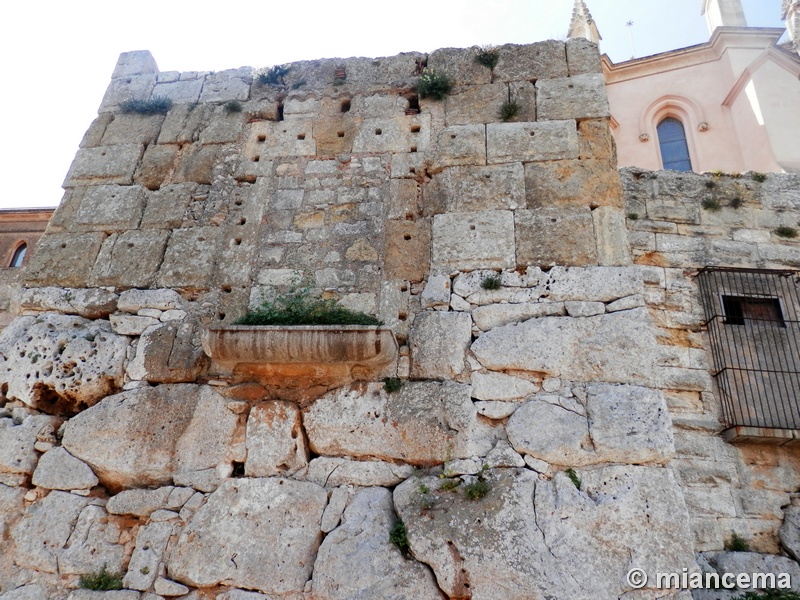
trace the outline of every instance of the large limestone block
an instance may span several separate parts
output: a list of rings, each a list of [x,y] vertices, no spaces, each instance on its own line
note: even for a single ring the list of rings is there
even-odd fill
[[[232,100],[243,101],[248,99],[250,90],[250,76],[249,69],[243,67],[239,69],[231,69],[211,74],[205,77],[200,100],[202,102],[224,102]]]
[[[496,401],[505,401],[514,400],[518,401],[531,395],[539,390],[538,386],[524,379],[501,373],[489,372],[485,373],[477,372],[472,375],[472,397],[479,400]]]
[[[635,267],[595,267],[583,268],[556,266],[548,272],[549,278],[547,285],[550,299],[554,301],[577,301],[610,302],[642,292],[642,277],[639,270]]]
[[[153,91],[153,96],[159,96],[168,98],[175,103],[194,103],[198,102],[201,91],[203,87],[204,79],[199,77],[198,79],[178,81],[162,82],[157,82]]]
[[[569,76],[572,77],[579,75],[601,73],[600,55],[598,45],[585,38],[579,37],[567,39],[566,44],[567,61]]]
[[[98,480],[88,465],[74,457],[61,447],[55,447],[45,453],[39,461],[36,469],[33,474],[32,481],[33,485],[48,489],[67,490],[78,490],[89,489],[98,484]]]
[[[167,562],[169,575],[174,581],[195,586],[212,586],[222,583],[272,594],[300,593],[311,575],[317,550],[321,540],[320,523],[328,496],[323,488],[312,483],[275,478],[228,480],[210,496],[182,532]]]
[[[121,52],[112,74],[112,79],[122,79],[139,75],[154,74],[158,74],[159,70],[156,62],[150,51],[144,50],[140,51]]]
[[[431,227],[430,220],[425,219],[416,221],[398,220],[390,220],[385,223],[386,231],[384,272],[387,279],[395,279],[411,281],[422,281],[428,273],[431,251]]]
[[[147,290],[131,289],[125,291],[120,294],[117,306],[119,310],[135,315],[142,309],[156,309],[161,311],[165,311],[183,308],[183,302],[180,295],[174,290],[170,289],[159,289]]]
[[[164,118],[164,114],[142,115],[134,113],[120,113],[115,115],[113,120],[107,126],[101,141],[102,145],[107,146],[136,143],[147,146],[156,143]]]
[[[462,493],[436,492],[440,481],[432,477],[408,480],[394,490],[394,503],[406,526],[413,556],[433,568],[439,587],[451,597],[470,597],[474,600],[549,598],[587,599],[618,598],[630,591],[624,577],[632,567],[644,568],[653,582],[657,571],[677,571],[694,565],[691,535],[687,525],[688,517],[677,486],[669,470],[635,467],[606,467],[581,475],[584,483],[580,492],[566,476],[558,473],[552,481],[538,481],[536,473],[525,469],[500,469],[489,472],[490,492],[478,501],[468,501]],[[431,489],[428,509],[421,509],[420,483]]]
[[[309,119],[294,119],[294,120],[274,122],[268,121],[262,121],[252,124],[245,150],[245,154],[250,160],[259,161],[269,158],[284,157],[315,156],[316,152],[313,121]]]
[[[579,206],[583,207],[612,206],[622,208],[622,191],[618,172],[606,161],[570,159],[544,162],[526,163],[525,168],[525,190],[528,208],[542,208],[566,206]]]
[[[444,100],[446,122],[447,126],[495,122],[499,120],[498,114],[503,103],[508,101],[508,87],[502,83],[461,86],[453,89]]]
[[[153,284],[164,254],[170,232],[162,230],[133,230],[113,234],[107,237],[101,248],[93,269],[93,283],[98,285],[126,287],[131,286],[147,287]]]
[[[158,281],[158,286],[171,288],[180,287],[206,287],[213,269],[217,248],[217,240],[220,234],[219,227],[195,227],[190,228],[174,230],[170,237],[162,264],[159,272]]]
[[[211,491],[217,487],[221,478],[229,475],[232,471],[232,461],[231,448],[239,420],[238,415],[227,406],[231,402],[208,386],[202,386],[199,391],[199,397],[191,420],[175,445],[175,471],[174,480],[177,485],[191,486],[204,491]]]
[[[476,47],[469,48],[444,48],[435,50],[427,58],[427,67],[436,71],[446,73],[455,85],[478,85],[491,83],[492,73],[490,69],[480,64],[476,61],[477,54],[480,49]]]
[[[110,147],[81,148],[76,155],[64,181],[63,187],[68,188],[83,185],[116,184],[128,185],[132,183],[133,174],[142,155],[143,146],[139,144],[121,144]]]
[[[794,506],[788,506],[784,512],[784,521],[779,531],[779,535],[782,547],[796,560],[800,559],[800,507]]]
[[[148,328],[142,333],[137,346],[135,355],[128,366],[127,373],[130,379],[164,383],[194,382],[207,365],[208,360],[199,344],[199,336],[196,323],[187,320],[174,323],[159,323]]]
[[[71,535],[81,513],[93,500],[62,491],[53,491],[45,498],[27,507],[23,517],[10,533],[15,545],[14,562],[21,567],[52,573],[58,573],[58,558]]]
[[[584,266],[597,264],[597,247],[592,214],[589,207],[575,208],[541,208],[533,210],[515,210],[516,260],[517,264],[544,266],[564,265],[571,266]]]
[[[326,487],[353,485],[358,486],[383,486],[388,487],[396,485],[411,476],[415,469],[409,465],[403,465],[382,461],[355,461],[341,458],[325,457],[317,457],[310,462],[305,479]]]
[[[433,221],[432,248],[432,265],[461,270],[508,268],[515,266],[514,216],[511,211],[488,211],[435,215]]]
[[[204,194],[204,189],[193,183],[168,184],[148,194],[147,202],[141,223],[142,229],[149,228],[159,229],[168,228],[179,228],[183,222],[187,209],[194,197]]]
[[[190,423],[200,395],[200,386],[175,384],[148,388],[139,388],[108,397],[99,403],[68,421],[62,441],[64,448],[74,456],[89,464],[103,484],[114,490],[129,487],[140,487],[170,484],[175,470],[175,454],[177,442]]]
[[[472,125],[457,125],[444,128],[440,131],[434,145],[431,160],[432,164],[439,167],[462,165],[486,165],[486,126],[481,124]]]
[[[527,45],[505,44],[496,48],[499,59],[494,71],[494,81],[528,81],[559,77],[564,77],[568,76],[567,60],[564,42],[555,40],[549,40]]]
[[[632,261],[626,233],[625,217],[620,208],[609,206],[601,206],[592,211],[592,216],[597,246],[597,260],[600,265],[607,266],[630,265]]]
[[[511,210],[525,207],[525,182],[523,176],[523,165],[519,163],[482,167],[453,167],[444,169],[440,174],[435,175],[425,188],[423,209],[429,214],[447,212],[465,212],[501,209]]]
[[[128,338],[114,334],[108,321],[97,320],[91,321],[79,317],[54,314],[45,314],[38,317],[18,317],[0,335],[0,383],[7,386],[6,397],[20,400],[42,411],[54,414],[74,413],[93,405],[99,400],[122,387],[123,368],[129,342]]]
[[[638,464],[651,463],[667,463],[675,454],[670,421],[664,399],[660,392],[645,387],[622,385],[594,384],[588,386],[586,404],[578,409],[564,402],[558,403],[555,396],[532,400],[515,411],[507,426],[508,438],[515,450],[548,463],[570,467],[612,462]]]
[[[179,153],[179,147],[176,145],[151,145],[145,152],[134,176],[134,183],[142,186],[152,191],[158,190],[167,178],[174,167]]]
[[[29,475],[33,473],[37,465],[38,455],[34,447],[40,437],[50,438],[60,425],[60,420],[54,417],[42,415],[32,415],[27,417],[19,424],[15,426],[12,419],[4,418],[0,420],[0,473],[8,474]]]
[[[702,554],[709,566],[720,574],[729,573],[737,574],[744,573],[751,575],[755,573],[774,574],[776,579],[776,583],[780,581],[780,574],[788,574],[792,589],[796,592],[800,589],[800,566],[794,561],[788,557],[754,552],[715,552]],[[747,585],[739,589],[753,589]]]
[[[46,287],[42,288],[29,288],[21,290],[18,300],[20,311],[55,312],[66,314],[76,314],[89,319],[98,319],[107,318],[117,307],[117,294],[103,289],[94,288],[90,289],[75,289],[55,287]]]
[[[194,489],[168,486],[155,489],[136,489],[123,491],[109,499],[105,509],[111,514],[132,515],[142,517],[148,517],[154,512],[161,509],[174,510],[181,508],[195,492]]]
[[[385,600],[439,600],[443,598],[429,569],[415,561],[405,559],[389,539],[389,534],[396,520],[391,492],[385,489],[372,487],[362,490],[354,497],[345,511],[342,524],[328,535],[320,547],[315,564],[312,585],[314,597],[323,600],[370,600],[378,598]]]
[[[348,456],[360,458],[375,458],[389,461],[398,460],[417,465],[432,465],[451,459],[486,455],[495,444],[493,429],[478,419],[477,412],[469,395],[471,386],[450,382],[408,382],[397,393],[387,394],[380,383],[347,387],[329,393],[304,410],[304,423],[312,452],[329,456]]]
[[[548,121],[553,120],[595,118],[611,116],[607,96],[605,90],[605,82],[602,73],[593,73],[560,78],[540,80],[536,82],[537,96],[537,116],[539,120]]]
[[[250,477],[264,477],[276,475],[291,475],[307,465],[309,456],[303,429],[300,411],[295,403],[284,401],[267,401],[254,407],[248,416],[246,438],[247,458],[245,464],[245,474]]]
[[[11,524],[17,520],[24,513],[24,497],[27,492],[25,488],[11,487],[0,484],[0,536],[4,539]]]
[[[549,377],[558,377],[574,381],[590,381],[652,385],[657,349],[654,331],[646,307],[578,319],[566,317],[543,317],[495,328],[481,335],[471,346],[471,350],[479,362],[487,369],[501,371],[514,370],[540,372]]]
[[[86,288],[91,271],[106,235],[103,231],[82,234],[66,233],[45,234],[39,241],[26,269],[25,278],[26,283],[50,286],[54,285],[67,287]]]
[[[117,112],[120,107],[119,105],[129,99],[142,100],[149,100],[158,76],[154,73],[149,73],[129,77],[112,79],[106,90],[100,105],[99,112],[103,113],[112,111]]]
[[[579,146],[575,120],[555,120],[546,122],[490,123],[486,126],[486,147],[488,164],[569,159],[578,158]]]
[[[471,333],[472,321],[469,314],[457,312],[437,312],[420,312],[415,319],[410,336],[411,364],[411,376],[416,379],[433,379],[450,380],[466,371],[465,361],[467,350],[472,339]]]

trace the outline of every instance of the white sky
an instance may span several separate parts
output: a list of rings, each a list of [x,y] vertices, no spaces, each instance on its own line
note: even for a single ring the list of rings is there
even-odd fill
[[[221,70],[247,65],[257,67],[305,59],[357,56],[387,56],[406,51],[428,52],[438,48],[507,43],[528,43],[554,38],[564,40],[574,0],[429,0],[417,1],[351,0],[343,1],[295,0],[288,2],[238,0],[196,1],[173,0],[44,0],[6,2],[0,12],[0,54],[3,58],[0,118],[4,140],[0,150],[0,207],[56,206],[62,197],[61,185],[83,134],[93,120],[120,51],[150,49],[162,71]],[[600,48],[616,62],[642,56],[707,41],[709,36],[700,9],[701,0],[586,0],[603,37]],[[782,26],[779,18],[780,0],[743,0],[749,26]]]

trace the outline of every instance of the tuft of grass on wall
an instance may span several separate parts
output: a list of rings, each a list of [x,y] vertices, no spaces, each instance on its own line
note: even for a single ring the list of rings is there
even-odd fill
[[[166,114],[174,104],[170,98],[162,96],[155,96],[148,100],[141,100],[129,99],[121,103],[120,107],[123,113],[132,113],[144,115],[161,114]]]
[[[519,103],[514,100],[509,100],[502,103],[498,116],[504,122],[508,122],[514,119],[518,115],[520,108]]]
[[[492,69],[498,64],[499,56],[497,49],[492,46],[483,46],[476,52],[475,61],[485,67]]]
[[[223,110],[227,113],[237,113],[242,112],[242,106],[240,102],[235,100],[227,101],[223,106]]]
[[[430,98],[436,100],[441,100],[445,98],[452,89],[453,84],[449,77],[445,73],[426,67],[418,79],[416,88],[420,98]]]
[[[797,237],[798,233],[796,228],[788,226],[778,226],[774,231],[775,234],[780,237],[792,239]]]
[[[112,590],[119,590],[123,589],[122,578],[120,574],[109,573],[105,564],[99,572],[93,574],[81,575],[79,582],[79,586],[84,589],[101,591]]]

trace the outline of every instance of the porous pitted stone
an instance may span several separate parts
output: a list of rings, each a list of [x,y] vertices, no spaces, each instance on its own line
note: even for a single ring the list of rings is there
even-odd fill
[[[45,314],[38,317],[18,317],[0,335],[0,383],[8,385],[6,395],[46,412],[58,414],[78,412],[119,389],[122,385],[123,367],[129,340],[112,332],[110,322],[101,320],[90,321],[79,317],[54,314]]]
[[[316,484],[276,478],[226,480],[209,498],[184,529],[167,561],[169,575],[174,581],[195,586],[210,586],[222,583],[278,595],[302,592],[312,572],[315,556],[321,539],[320,522],[327,500],[326,491]]]
[[[99,288],[85,289],[78,289],[51,287],[42,288],[28,288],[21,291],[18,299],[20,311],[55,312],[66,314],[75,314],[90,319],[104,319],[117,309],[117,294]]]
[[[423,599],[440,600],[442,596],[429,569],[415,561],[405,559],[400,552],[389,540],[389,534],[397,518],[393,508],[391,492],[385,489],[371,487],[358,492],[345,511],[342,524],[327,535],[319,549],[315,564],[312,585],[314,597],[323,600],[412,600]],[[358,572],[357,578],[351,575]]]

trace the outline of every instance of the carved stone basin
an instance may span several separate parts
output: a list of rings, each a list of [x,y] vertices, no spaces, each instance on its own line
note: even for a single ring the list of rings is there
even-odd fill
[[[205,352],[213,361],[212,366],[220,375],[236,382],[255,381],[274,393],[269,395],[281,397],[309,398],[333,388],[359,380],[372,380],[393,374],[398,353],[398,345],[391,329],[375,326],[351,325],[321,326],[317,325],[293,326],[265,326],[234,325],[206,328],[202,334],[202,345]]]

